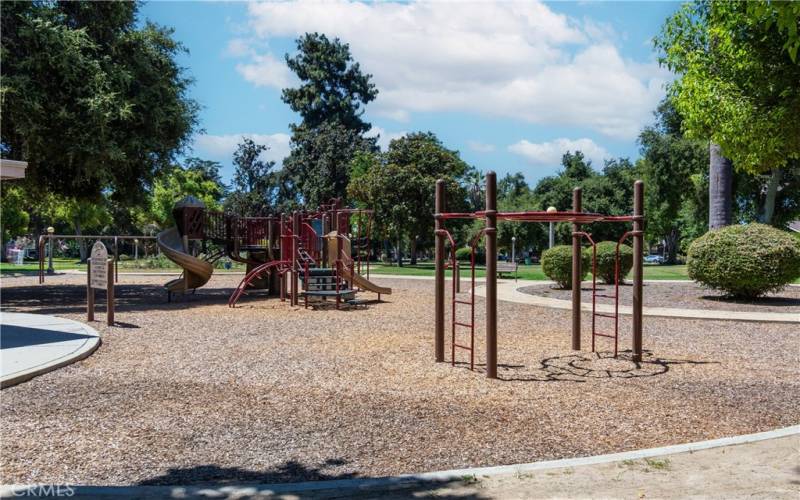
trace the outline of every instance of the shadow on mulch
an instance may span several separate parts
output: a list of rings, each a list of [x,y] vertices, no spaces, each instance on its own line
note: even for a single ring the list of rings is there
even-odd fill
[[[229,487],[233,485],[260,484],[273,484],[318,481],[328,481],[358,479],[367,480],[380,478],[360,476],[355,472],[339,473],[324,473],[325,468],[345,465],[347,461],[340,459],[330,459],[317,466],[311,466],[292,460],[263,471],[257,471],[234,467],[222,467],[215,465],[203,465],[191,467],[171,469],[165,474],[144,480],[137,484],[141,486],[180,485],[202,486],[206,484],[212,484],[208,489]],[[347,493],[348,490],[357,491],[359,496],[367,494],[371,488],[380,497],[379,489],[391,495],[403,494],[410,497],[434,495],[438,498],[478,499],[483,497],[473,494],[458,494],[448,495],[436,490],[447,487],[468,486],[480,480],[471,476],[456,480],[436,480],[398,479],[396,484],[386,485],[347,486],[341,492],[341,497],[345,498],[352,495]],[[311,497],[316,495],[312,492],[307,492]]]
[[[116,284],[115,289],[115,308],[116,312],[156,310],[177,310],[186,309],[199,305],[211,305],[226,304],[235,288],[203,288],[184,294],[173,294],[170,302],[162,285],[140,284]],[[54,315],[72,313],[77,314],[86,312],[86,286],[69,284],[45,285],[3,288],[3,312],[29,312]],[[265,300],[281,300],[276,296],[271,296],[264,290],[250,290],[237,302],[237,306]],[[97,312],[103,312],[105,305],[105,291],[98,291],[96,295]],[[368,307],[392,301],[383,299],[365,299],[363,306]],[[126,328],[138,328],[137,325],[117,322],[115,326]],[[357,310],[343,303],[340,311]],[[335,307],[335,302],[330,300],[329,307]],[[301,298],[300,306],[304,306]]]
[[[644,351],[644,360],[637,363],[632,360],[632,351],[627,350],[620,353],[616,360],[611,352],[584,353],[582,352],[545,358],[539,361],[537,366],[531,367],[523,365],[498,364],[498,380],[504,381],[585,383],[589,380],[608,379],[627,379],[665,375],[672,365],[692,365],[719,364],[715,361],[699,361],[657,358],[649,351]],[[475,371],[485,374],[485,364],[475,364]],[[612,362],[615,366],[608,367],[594,366],[594,363]],[[455,362],[458,367],[469,369],[469,362]]]
[[[323,472],[326,468],[345,465],[347,461],[340,459],[329,459],[316,466],[311,466],[292,460],[263,471],[257,471],[234,467],[222,467],[215,465],[202,465],[184,468],[171,468],[167,473],[141,481],[138,485],[161,485],[194,484],[205,482],[216,482],[259,483],[263,484],[308,481],[324,481],[342,479],[352,479],[356,477],[357,473],[348,473],[334,474]]]
[[[173,295],[172,302],[167,302],[167,295],[162,285],[136,284],[116,284],[115,289],[115,308],[117,312],[156,310],[180,310],[203,304],[207,305],[226,304],[234,288],[205,288],[193,293]],[[66,284],[34,286],[3,288],[3,312],[29,312],[54,315],[86,312],[86,286]],[[103,310],[105,299],[105,292],[96,292],[96,302],[99,306],[98,310]],[[266,294],[251,294],[241,303],[246,303],[248,299],[262,297],[266,299]],[[133,328],[137,325],[124,325]]]
[[[787,307],[800,306],[800,298],[778,297],[761,297],[753,299],[744,299],[726,296],[724,295],[703,295],[698,298],[723,303],[738,304],[769,307]]]

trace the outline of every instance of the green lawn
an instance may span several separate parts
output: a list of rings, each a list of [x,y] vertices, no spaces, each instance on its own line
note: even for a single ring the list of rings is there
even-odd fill
[[[39,267],[38,261],[32,261],[26,260],[24,264],[20,265],[15,265],[4,262],[0,262],[0,271],[4,274],[19,272],[31,272],[38,271]],[[53,258],[53,265],[54,269],[59,270],[76,269],[85,268],[85,265],[80,264],[77,259]],[[47,263],[45,263],[45,268],[47,267]]]
[[[434,265],[428,262],[413,265],[407,264],[401,267],[377,263],[371,263],[370,272],[376,274],[406,276],[434,276]],[[686,265],[667,265],[645,264],[644,269],[644,277],[648,280],[688,280]],[[142,267],[142,261],[125,261],[120,263],[119,272],[180,272],[179,268],[173,266],[157,268],[148,268]],[[11,274],[20,273],[31,274],[38,271],[38,261],[27,261],[22,265],[13,265],[6,263],[0,263],[0,274]],[[541,269],[541,265],[519,265],[518,278],[528,280],[548,280]],[[76,269],[85,270],[85,266],[76,259],[53,258],[53,266],[56,271]],[[469,277],[469,265],[462,267],[462,280]],[[244,271],[244,265],[235,263],[231,270],[236,271]],[[476,276],[481,277],[485,276],[485,270],[482,266],[476,270]],[[450,271],[446,270],[446,275],[450,277]],[[226,270],[218,269],[215,272],[223,272]],[[800,278],[794,282],[800,284]]]
[[[119,272],[180,272],[180,268],[168,261],[164,261],[156,267],[147,264],[147,260],[141,259],[137,261],[132,260],[119,262]],[[39,266],[38,261],[25,261],[24,265],[14,265],[4,262],[0,264],[0,273],[5,275],[19,273],[30,274],[38,272]],[[85,270],[87,265],[81,264],[79,260],[75,258],[53,258],[53,267],[55,271],[76,270]],[[244,264],[233,263],[231,270],[238,271],[244,271]],[[222,269],[218,269],[217,272],[226,271]],[[45,262],[45,270],[47,267],[47,262]]]
[[[371,264],[370,271],[377,274],[432,276],[434,272],[434,265],[430,263],[421,263],[413,266],[407,264],[400,268],[395,265]],[[688,280],[687,273],[685,265],[655,265],[645,264],[644,271],[644,279],[655,280]],[[520,265],[517,278],[527,280],[548,280],[541,269],[541,264],[533,265]],[[469,266],[462,267],[462,279],[469,277]],[[482,266],[476,269],[476,276],[480,277],[485,276],[485,270]],[[449,269],[445,274],[450,275]]]

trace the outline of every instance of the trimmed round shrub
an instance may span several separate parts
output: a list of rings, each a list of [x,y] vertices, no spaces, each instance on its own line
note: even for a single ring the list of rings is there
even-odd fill
[[[734,297],[754,298],[766,293],[778,291],[800,276],[800,242],[784,231],[762,224],[747,224],[730,226],[708,232],[693,242],[689,248],[687,264],[689,277],[707,288],[721,290]]]
[[[471,262],[471,247],[461,247],[456,250],[456,260],[461,262],[465,262],[467,263]],[[478,247],[476,253],[476,264],[481,264],[485,263],[485,252],[482,247]],[[450,258],[447,255],[446,258]]]
[[[469,248],[461,247],[457,249],[456,250],[456,259],[459,261],[470,261],[471,257],[471,249]]]
[[[597,242],[597,277],[601,279],[604,283],[613,284],[615,280],[616,242],[610,241]],[[623,244],[620,247],[620,282],[623,283],[625,278],[632,268],[633,264],[633,252],[630,246]],[[584,248],[584,251],[590,260],[589,267],[591,271],[591,263],[592,251],[591,247]]]
[[[547,250],[542,253],[542,272],[564,289],[571,289],[572,271],[572,245],[559,245]],[[590,269],[591,261],[590,255],[585,252],[581,252],[582,272],[583,270],[582,280],[587,275]]]

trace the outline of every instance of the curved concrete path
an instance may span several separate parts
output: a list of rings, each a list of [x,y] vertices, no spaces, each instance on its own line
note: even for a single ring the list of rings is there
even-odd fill
[[[98,332],[89,326],[79,322],[54,316],[20,313],[0,312],[0,388],[5,388],[28,380],[36,376],[75,362],[88,356],[100,345],[100,337]]]
[[[360,478],[277,484],[246,484],[232,483],[197,485],[146,486],[36,485],[0,485],[0,499],[21,496],[47,496],[58,490],[61,495],[85,498],[227,498],[231,499],[282,498],[330,499],[351,498],[638,498],[733,498],[796,499],[800,493],[797,467],[800,444],[800,425],[760,433],[664,447],[605,455],[504,466],[464,469],[378,478]]]
[[[719,320],[753,322],[800,323],[800,313],[790,313],[731,311],[654,307],[643,307],[644,316],[707,320]],[[544,282],[521,280],[515,282],[511,280],[498,280],[497,299],[505,301],[557,309],[572,309],[571,301],[528,294],[518,291],[523,287],[533,285],[540,285]],[[597,304],[597,312],[612,314],[614,310],[614,306],[610,304]],[[632,314],[630,306],[620,305],[619,310],[620,314],[628,315]],[[485,286],[477,286],[475,292],[477,296],[485,297]],[[582,302],[582,310],[591,311],[591,302]]]

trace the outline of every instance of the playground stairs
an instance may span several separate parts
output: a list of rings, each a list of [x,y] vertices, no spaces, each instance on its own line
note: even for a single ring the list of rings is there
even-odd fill
[[[329,268],[309,268],[307,278],[302,271],[299,275],[303,285],[302,295],[304,296],[306,307],[310,304],[309,300],[318,303],[324,301],[328,298],[332,298],[336,299],[337,305],[342,301],[349,303],[355,300],[355,292],[346,281],[339,281],[339,288],[337,292],[337,279],[335,269]]]

